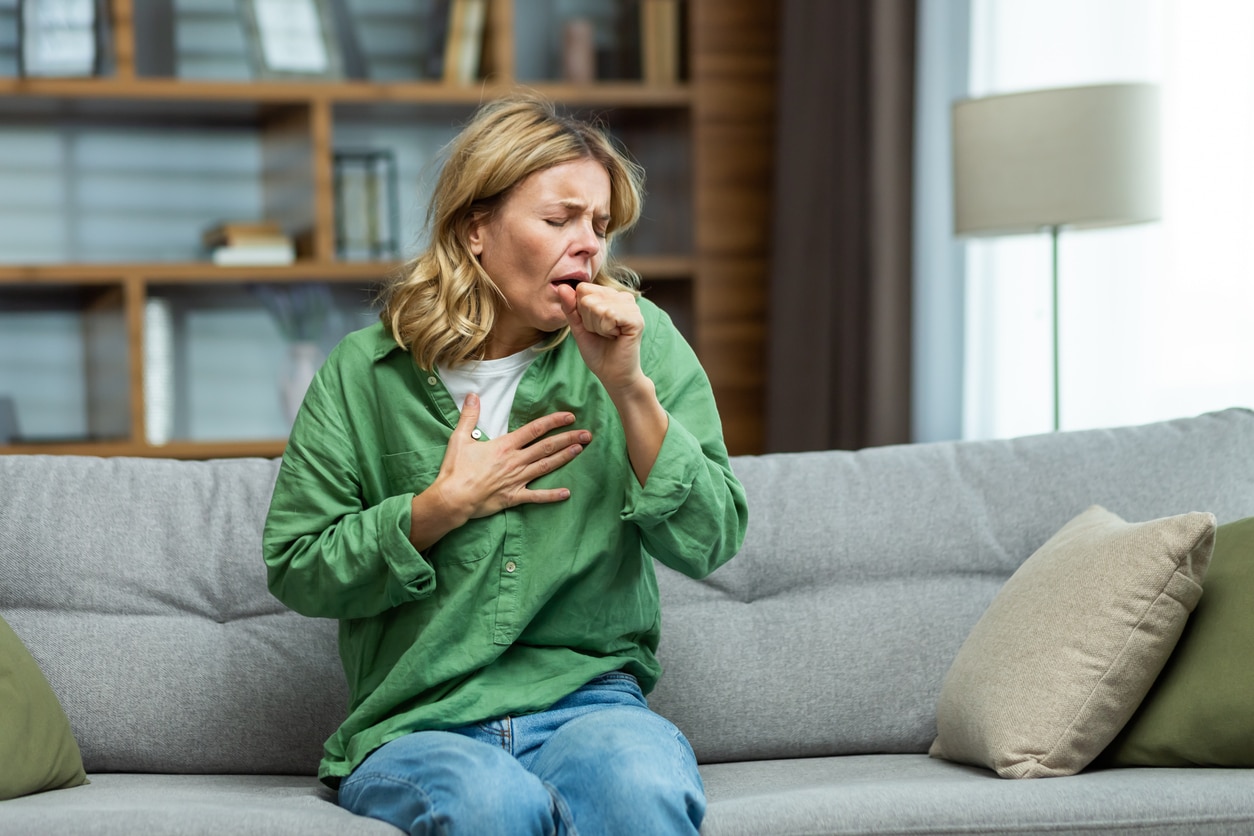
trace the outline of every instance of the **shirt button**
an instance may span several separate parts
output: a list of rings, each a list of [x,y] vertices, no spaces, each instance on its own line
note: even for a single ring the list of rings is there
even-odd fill
[[[506,562],[505,568],[508,573],[513,573],[516,569],[516,563],[512,561]]]
[[[479,428],[475,428],[471,433],[472,438],[476,439],[476,440],[481,438],[483,434]]]
[[[436,377],[432,375],[427,378],[427,384],[434,386],[439,381]]]

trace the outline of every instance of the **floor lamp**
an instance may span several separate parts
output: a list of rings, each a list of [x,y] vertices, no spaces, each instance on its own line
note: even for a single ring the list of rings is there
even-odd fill
[[[1092,228],[1154,221],[1160,217],[1158,88],[1150,84],[1128,83],[1052,89],[961,100],[953,108],[954,198],[955,235],[982,236],[1047,232],[1051,235],[1052,285],[1053,429],[1060,429],[1059,336],[1059,233],[1064,228]]]

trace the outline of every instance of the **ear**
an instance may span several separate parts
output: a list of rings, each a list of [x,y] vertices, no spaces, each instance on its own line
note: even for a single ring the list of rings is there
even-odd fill
[[[467,222],[467,242],[471,252],[476,258],[482,255],[484,247],[486,220],[486,216],[478,213]]]

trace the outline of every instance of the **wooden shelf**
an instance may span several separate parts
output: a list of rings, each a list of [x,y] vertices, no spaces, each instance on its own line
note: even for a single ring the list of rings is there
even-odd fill
[[[155,283],[201,283],[255,281],[278,282],[303,281],[381,281],[397,268],[395,264],[383,262],[360,262],[348,263],[299,261],[291,265],[275,266],[220,266],[207,262],[176,263],[62,264],[11,266],[0,266],[0,285],[89,284],[116,282],[123,278],[136,278]]]
[[[221,282],[382,282],[400,270],[401,264],[394,262],[324,262],[300,259],[295,264],[278,266],[221,266],[206,262],[81,264],[0,265],[0,285],[24,286],[114,283],[124,278],[137,279],[150,283],[170,284],[181,283],[197,284]],[[624,263],[652,281],[686,280],[692,277],[696,259],[688,256],[637,256],[624,258]]]
[[[174,441],[161,445],[153,445],[141,442],[102,440],[98,441],[74,441],[62,440],[46,443],[23,443],[0,447],[0,454],[13,454],[34,455],[45,454],[111,457],[118,456],[134,457],[191,459],[203,460],[221,458],[246,457],[275,458],[282,455],[286,445],[286,439],[268,440],[188,441]]]
[[[24,103],[41,100],[57,100],[84,105],[103,102],[243,103],[272,105],[320,103],[389,103],[415,105],[455,105],[470,108],[514,89],[513,83],[490,82],[474,86],[451,85],[436,81],[367,82],[363,81],[210,81],[163,78],[18,78],[0,78],[0,97],[6,98],[0,112],[21,111]],[[659,108],[688,108],[692,102],[692,90],[683,83],[667,86],[648,85],[638,82],[604,82],[593,84],[543,83],[526,84],[529,89],[570,106],[654,109]]]

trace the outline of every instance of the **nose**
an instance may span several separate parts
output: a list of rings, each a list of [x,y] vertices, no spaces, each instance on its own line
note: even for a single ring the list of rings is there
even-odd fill
[[[600,250],[602,242],[593,225],[590,221],[582,221],[576,225],[576,237],[573,243],[575,254],[590,257],[597,255]]]

